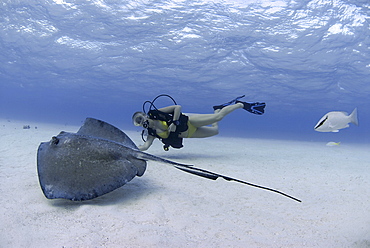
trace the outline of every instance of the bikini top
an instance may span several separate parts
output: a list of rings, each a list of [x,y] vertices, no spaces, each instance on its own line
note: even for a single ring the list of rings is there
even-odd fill
[[[166,121],[159,121],[162,125],[163,129],[167,129],[165,131],[161,132],[156,132],[156,135],[163,139],[164,139],[168,138],[169,134],[168,127],[168,125]]]

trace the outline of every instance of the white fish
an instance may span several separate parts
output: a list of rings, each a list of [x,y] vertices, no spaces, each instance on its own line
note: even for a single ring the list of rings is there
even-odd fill
[[[349,123],[353,124],[358,125],[357,111],[356,107],[350,115],[349,116],[347,112],[336,111],[330,112],[324,115],[314,127],[315,131],[322,132],[339,132],[339,129],[341,129],[349,127]]]
[[[329,142],[325,145],[330,147],[335,146],[339,146],[341,142],[331,142],[333,141]]]

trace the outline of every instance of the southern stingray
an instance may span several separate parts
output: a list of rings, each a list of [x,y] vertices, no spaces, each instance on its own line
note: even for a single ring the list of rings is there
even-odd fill
[[[122,186],[133,179],[136,176],[142,176],[146,169],[146,161],[150,160],[159,162],[169,164],[180,170],[199,176],[214,180],[218,178],[222,178],[229,181],[234,181],[274,192],[300,202],[300,200],[277,190],[253,184],[198,168],[192,166],[171,161],[140,151],[131,139],[123,132],[119,129],[105,122],[91,118],[87,118],[77,133],[60,132],[57,136],[52,137],[51,141],[41,143],[38,149],[37,158],[37,168],[40,185],[44,194],[48,199],[61,198],[77,201],[89,200],[110,192]]]

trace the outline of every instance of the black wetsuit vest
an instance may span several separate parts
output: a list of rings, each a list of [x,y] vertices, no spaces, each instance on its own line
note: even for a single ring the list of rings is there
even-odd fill
[[[157,135],[156,130],[151,128],[148,128],[148,134],[157,138],[161,140],[164,145],[164,150],[168,150],[169,145],[170,146],[174,148],[179,149],[183,147],[183,138],[180,138],[179,135],[182,132],[186,131],[188,128],[187,122],[188,122],[189,117],[181,113],[179,120],[179,125],[177,125],[176,130],[175,132],[170,132],[168,137],[167,138],[163,138]],[[162,112],[158,110],[150,110],[148,113],[149,118],[153,120],[165,121],[169,127],[173,122],[173,114],[167,113]]]

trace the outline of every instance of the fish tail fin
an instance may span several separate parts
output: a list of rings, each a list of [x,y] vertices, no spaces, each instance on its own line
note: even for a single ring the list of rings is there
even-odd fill
[[[356,107],[350,115],[350,117],[351,123],[355,124],[357,126],[359,125],[358,120],[357,108]]]

